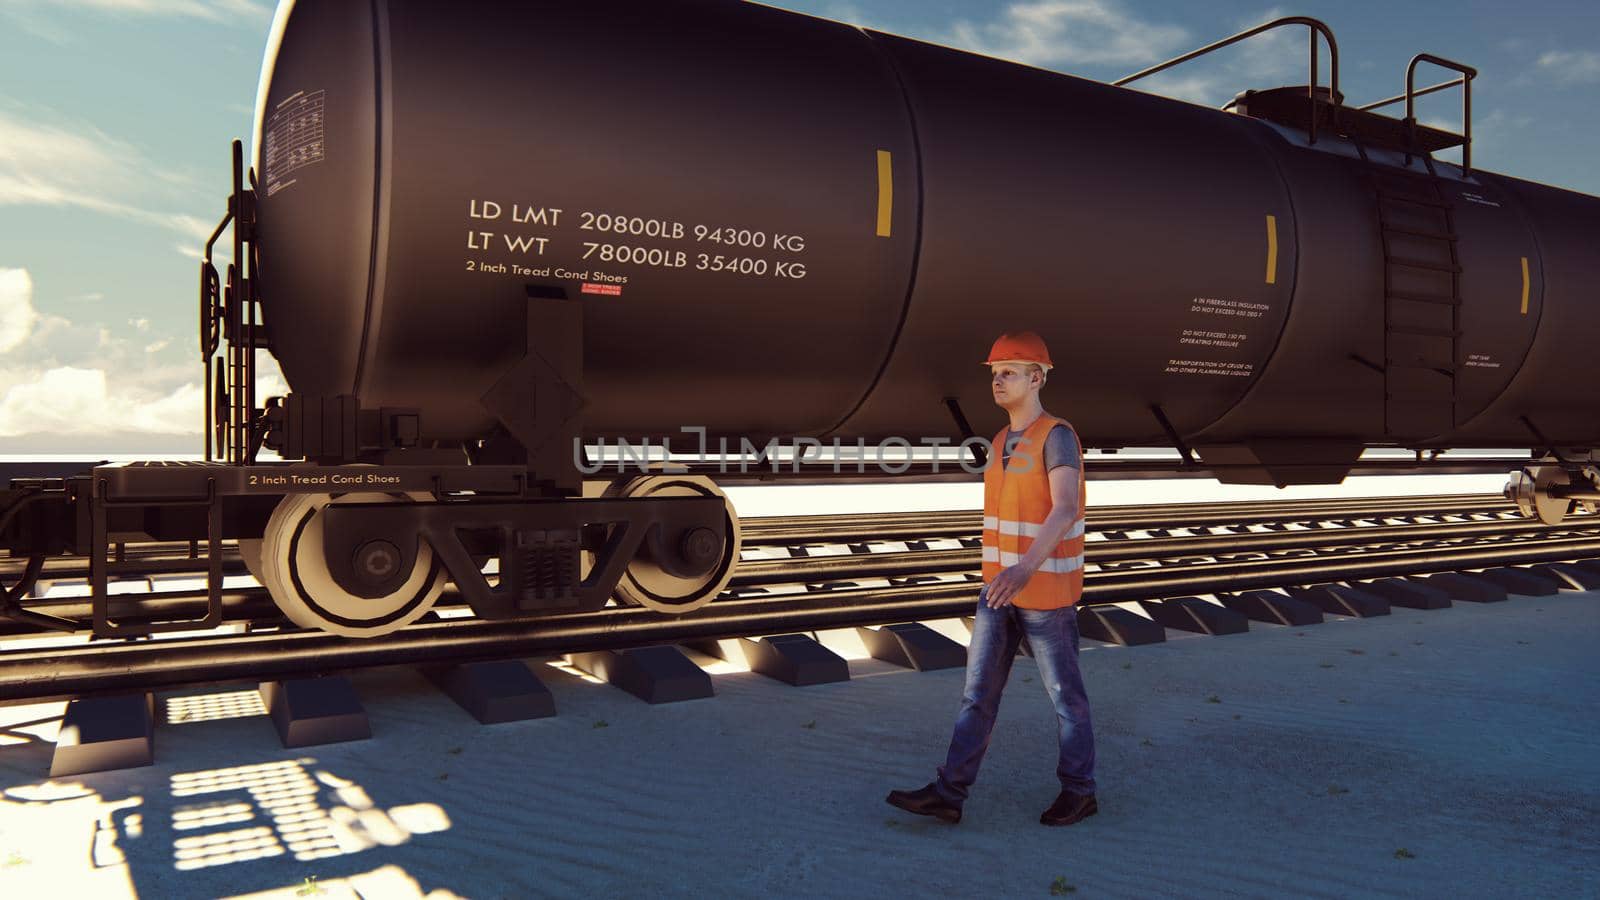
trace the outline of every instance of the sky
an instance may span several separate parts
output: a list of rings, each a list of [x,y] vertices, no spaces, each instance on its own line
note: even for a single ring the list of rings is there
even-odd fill
[[[249,139],[254,98],[272,5],[254,0],[0,0],[0,455],[200,453],[202,377],[196,337],[196,288],[201,245],[224,211],[230,139]],[[1327,21],[1339,39],[1345,99],[1357,105],[1400,93],[1406,61],[1419,51],[1474,65],[1474,165],[1600,196],[1600,12],[1593,0],[1512,3],[1308,1],[1295,6],[1168,0],[855,0],[851,2],[784,0],[773,5],[1107,82],[1279,15],[1310,15]],[[1306,32],[1294,28],[1143,82],[1143,89],[1217,107],[1242,90],[1305,82]],[[1452,92],[1419,101],[1423,121],[1459,128],[1459,95]],[[264,390],[283,393],[281,376],[264,373]],[[1428,84],[1448,76],[1436,70],[1422,75]]]

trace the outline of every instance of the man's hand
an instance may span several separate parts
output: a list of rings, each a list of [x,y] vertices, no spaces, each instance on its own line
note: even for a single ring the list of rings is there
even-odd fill
[[[996,609],[1011,605],[1015,595],[1024,588],[1031,578],[1034,570],[1022,564],[1017,564],[1004,569],[987,585],[986,600],[989,607]]]

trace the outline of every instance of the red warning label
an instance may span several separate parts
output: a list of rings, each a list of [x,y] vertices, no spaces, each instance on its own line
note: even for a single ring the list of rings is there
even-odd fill
[[[622,289],[620,285],[590,283],[583,283],[581,287],[581,293],[616,296],[622,294]]]

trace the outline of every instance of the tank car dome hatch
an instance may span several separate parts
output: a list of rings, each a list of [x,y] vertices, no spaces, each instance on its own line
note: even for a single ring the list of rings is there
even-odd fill
[[[1231,100],[1223,105],[1222,109],[1244,115],[1254,115],[1250,112],[1252,100],[1259,97],[1271,109],[1283,97],[1309,98],[1321,103],[1340,105],[1344,103],[1344,92],[1335,92],[1331,86],[1323,85],[1313,86],[1301,84],[1267,89],[1247,89],[1239,93]],[[1256,113],[1258,117],[1266,117]]]

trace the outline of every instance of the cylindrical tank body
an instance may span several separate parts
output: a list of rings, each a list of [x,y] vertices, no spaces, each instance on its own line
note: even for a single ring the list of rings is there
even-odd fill
[[[1329,136],[1308,147],[1303,135],[1267,122],[735,0],[490,3],[303,0],[280,8],[257,109],[261,279],[266,327],[292,390],[421,408],[424,440],[474,440],[495,423],[478,400],[524,353],[522,309],[530,296],[562,295],[584,304],[585,432],[592,436],[682,438],[680,428],[702,426],[712,435],[961,438],[944,398],[954,397],[982,435],[999,426],[982,360],[999,331],[1030,328],[1047,339],[1056,363],[1043,399],[1094,447],[1166,442],[1154,405],[1189,442],[1224,443],[1262,437],[1334,438],[1413,445],[1529,445],[1528,416],[1551,441],[1600,445],[1600,423],[1581,373],[1600,336],[1600,199],[1440,164],[1440,185],[1456,219],[1460,335],[1422,353],[1457,353],[1458,374],[1449,407],[1408,414],[1398,369],[1385,380],[1386,329],[1422,325],[1385,306],[1384,293],[1438,291],[1438,284],[1404,284],[1386,258],[1374,189],[1353,147]],[[1439,373],[1420,371],[1416,393],[1437,407]],[[1404,238],[1390,235],[1389,259],[1405,257]]]

